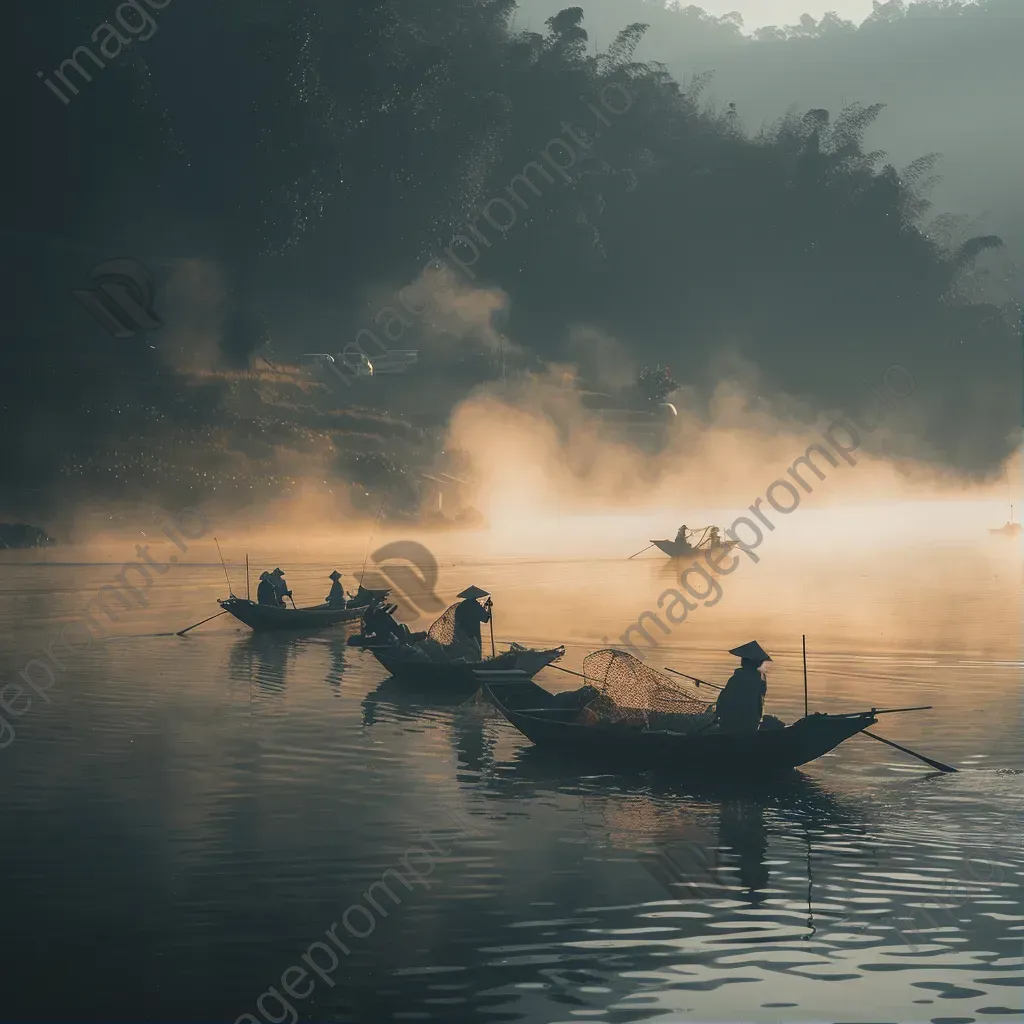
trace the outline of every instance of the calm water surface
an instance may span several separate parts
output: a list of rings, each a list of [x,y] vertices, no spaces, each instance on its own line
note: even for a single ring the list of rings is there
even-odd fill
[[[877,732],[964,769],[945,777],[865,737],[854,738],[783,785],[727,785],[716,779],[590,776],[539,753],[484,703],[423,699],[394,685],[371,657],[344,646],[344,630],[304,639],[256,636],[225,616],[180,638],[166,634],[214,613],[224,574],[202,543],[150,587],[147,606],[124,614],[109,638],[66,658],[47,703],[34,693],[15,701],[0,757],[4,891],[4,1017],[87,1019],[383,1021],[880,1021],[985,1022],[1017,1017],[1024,983],[1021,710],[1021,562],[1019,549],[993,542],[973,548],[770,554],[721,581],[722,598],[664,636],[646,660],[723,682],[734,665],[725,650],[755,637],[770,651],[768,710],[789,721],[803,711],[799,635],[807,633],[812,711],[933,704],[933,712],[883,717]],[[618,634],[674,582],[663,561],[460,560],[441,550],[439,593],[446,600],[471,582],[494,592],[497,638],[568,644],[567,668]],[[115,572],[116,565],[32,565],[22,556],[6,571],[0,601],[4,681],[9,683]],[[309,565],[277,553],[252,564],[284,565],[300,604],[322,600],[332,565]],[[579,680],[549,669],[538,680],[553,689],[574,688]],[[398,903],[377,890],[377,910],[364,894],[385,875]],[[337,556],[342,573],[359,568],[362,551]],[[349,952],[324,944],[332,924]],[[119,563],[133,554],[129,544],[102,561]],[[237,561],[231,566],[236,590],[245,591]]]

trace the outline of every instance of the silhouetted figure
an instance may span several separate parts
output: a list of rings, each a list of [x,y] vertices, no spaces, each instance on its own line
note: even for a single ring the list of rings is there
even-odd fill
[[[332,581],[332,585],[329,594],[326,599],[327,605],[332,608],[341,608],[345,607],[346,599],[344,591],[340,582],[341,574],[335,570],[329,575]]]
[[[267,572],[263,572],[260,576],[257,591],[257,604],[267,606],[279,606],[279,603],[276,585],[271,575]]]
[[[285,598],[293,596],[284,578],[284,572],[279,566],[272,571],[271,576],[274,580],[278,599],[278,605],[282,607],[286,607]]]
[[[762,717],[767,682],[759,666],[772,659],[755,640],[728,652],[741,658],[741,666],[733,674],[721,692],[717,701],[717,718],[721,732],[746,733],[756,733]]]
[[[455,637],[458,645],[464,649],[467,661],[482,661],[482,653],[481,624],[490,622],[492,604],[488,593],[475,586],[471,586],[457,596],[463,599],[456,609],[454,615]],[[488,598],[484,606],[479,603],[479,598]]]

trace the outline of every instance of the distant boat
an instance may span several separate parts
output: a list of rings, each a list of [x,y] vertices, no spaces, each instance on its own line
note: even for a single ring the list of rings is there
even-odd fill
[[[690,542],[689,538],[683,541],[663,539],[659,540],[651,540],[651,544],[673,559],[690,557],[713,551],[721,551],[726,552],[738,545],[737,541],[720,541],[716,543],[712,541],[709,527],[703,531],[700,539],[695,544]],[[691,538],[697,531],[688,531]]]
[[[1022,527],[1020,523],[1013,520],[1013,506],[1011,503],[1010,508],[1010,519],[1005,525],[999,528],[991,528],[989,533],[1008,536],[1018,536],[1021,532]]]

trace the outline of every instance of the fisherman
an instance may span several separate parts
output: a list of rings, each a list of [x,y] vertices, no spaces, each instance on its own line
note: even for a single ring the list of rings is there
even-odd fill
[[[455,642],[467,649],[467,661],[482,661],[481,623],[488,623],[491,619],[492,602],[488,593],[473,585],[456,596],[463,599],[456,608],[454,615]],[[479,602],[479,598],[488,598],[482,606]]]
[[[733,655],[741,658],[741,665],[733,674],[719,695],[716,705],[716,716],[721,732],[738,733],[757,733],[763,712],[766,682],[761,666],[772,659],[755,640],[729,651]]]
[[[289,589],[284,577],[284,572],[279,566],[270,573],[276,589],[278,607],[286,607],[285,598],[292,597],[292,593]]]
[[[709,546],[713,548],[721,546],[720,532],[718,527],[712,526],[709,531]]]
[[[341,574],[336,570],[331,573],[329,577],[332,581],[330,592],[326,599],[326,604],[331,608],[344,608],[346,604],[346,597],[342,586],[340,582]]]
[[[397,609],[397,605],[388,605],[373,603],[363,617],[364,635],[371,636],[378,640],[403,644],[408,643],[409,635],[408,628],[394,619],[394,613]]]
[[[267,606],[279,606],[276,586],[270,573],[264,572],[260,574],[257,592],[257,604]]]
[[[675,539],[675,543],[681,545],[687,545],[688,543],[687,536],[688,530],[686,525],[682,525],[678,531]]]

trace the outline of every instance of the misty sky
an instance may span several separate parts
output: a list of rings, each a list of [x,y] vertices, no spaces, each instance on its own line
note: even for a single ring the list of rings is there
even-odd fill
[[[801,15],[807,12],[817,19],[830,10],[843,18],[859,23],[872,12],[872,0],[701,0],[693,4],[716,16],[720,16],[736,11],[743,16],[745,27],[750,30],[768,25],[793,24],[798,23]],[[531,0],[519,0],[520,10],[527,15],[540,8],[548,8],[550,3],[538,4]],[[623,1],[622,7],[627,14],[635,6]],[[559,7],[574,6],[574,0],[566,0]],[[542,30],[540,25],[532,25],[534,31]],[[687,6],[685,0],[681,0],[682,6]],[[579,5],[579,0],[575,0],[575,5]]]
[[[826,12],[831,11],[843,18],[859,23],[872,12],[872,0],[702,0],[695,4],[711,14],[721,16],[735,11],[742,15],[747,29],[754,29],[768,25],[795,24],[805,12],[818,19]]]

